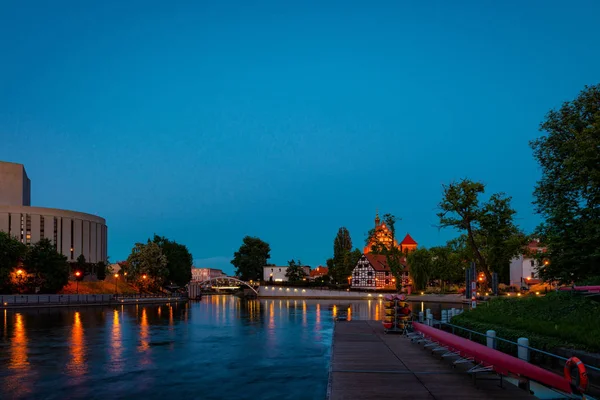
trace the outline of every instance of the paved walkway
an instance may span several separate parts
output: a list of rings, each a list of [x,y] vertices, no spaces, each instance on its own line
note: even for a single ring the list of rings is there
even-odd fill
[[[330,400],[367,399],[435,399],[439,400],[450,399],[511,399],[515,400],[536,398],[524,391],[504,381],[504,388],[499,387],[499,379],[488,380],[496,376],[489,374],[480,374],[475,385],[471,376],[454,368],[448,359],[442,360],[400,334],[384,334],[381,322],[371,321],[336,322],[331,360],[330,380],[328,394]]]

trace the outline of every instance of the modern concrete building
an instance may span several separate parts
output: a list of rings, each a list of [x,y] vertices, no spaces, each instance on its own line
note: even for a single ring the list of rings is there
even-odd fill
[[[83,254],[87,262],[94,263],[107,260],[107,229],[106,222],[103,218],[93,215],[73,211],[51,208],[31,207],[30,182],[23,165],[4,162],[0,162],[0,231],[6,232],[26,244],[34,244],[43,238],[49,239],[58,252],[66,256],[69,262],[75,262],[78,256]]]

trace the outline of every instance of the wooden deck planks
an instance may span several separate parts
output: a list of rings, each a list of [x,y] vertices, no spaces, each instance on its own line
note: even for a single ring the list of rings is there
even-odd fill
[[[412,399],[416,400],[425,399],[433,400],[460,399],[468,400],[475,399],[535,399],[530,394],[505,382],[504,388],[499,387],[499,381],[478,379],[475,386],[471,376],[451,367],[449,362],[434,356],[420,345],[414,344],[406,337],[395,334],[384,335],[382,323],[374,321],[346,321],[336,323],[331,357],[329,395],[329,400]],[[481,375],[481,379],[493,377]]]

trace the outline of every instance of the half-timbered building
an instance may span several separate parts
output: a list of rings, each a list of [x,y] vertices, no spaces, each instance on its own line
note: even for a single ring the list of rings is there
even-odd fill
[[[378,255],[371,253],[366,253],[360,258],[350,277],[350,284],[352,288],[377,290],[386,289],[396,289],[396,279],[393,275],[387,263],[385,255]],[[406,265],[406,258],[403,258],[403,263],[405,267],[404,280],[408,282],[408,268]]]

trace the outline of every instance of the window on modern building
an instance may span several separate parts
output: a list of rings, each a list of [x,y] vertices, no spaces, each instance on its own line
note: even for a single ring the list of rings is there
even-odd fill
[[[356,277],[360,276],[359,275],[359,272],[355,272],[354,275]]]
[[[45,228],[45,224],[44,217],[42,216],[40,216],[40,239],[46,238],[45,237],[44,230]]]
[[[386,271],[385,274],[385,276],[389,276],[389,272]]]
[[[370,285],[372,284],[372,280],[370,278],[368,281],[367,279],[367,284]]]
[[[279,272],[281,272],[281,268],[279,268]]]
[[[389,283],[389,279],[386,279],[385,282],[386,285],[390,284]]]
[[[373,272],[371,271],[370,271],[366,274],[369,276],[373,276]]]
[[[535,272],[531,272],[531,278],[535,278]]]
[[[534,267],[535,263],[534,264],[534,260],[532,260],[530,261],[531,267]]]
[[[271,272],[273,272],[273,268],[271,268]]]
[[[359,280],[357,279],[356,278],[353,282],[354,285],[358,285],[359,284]]]

